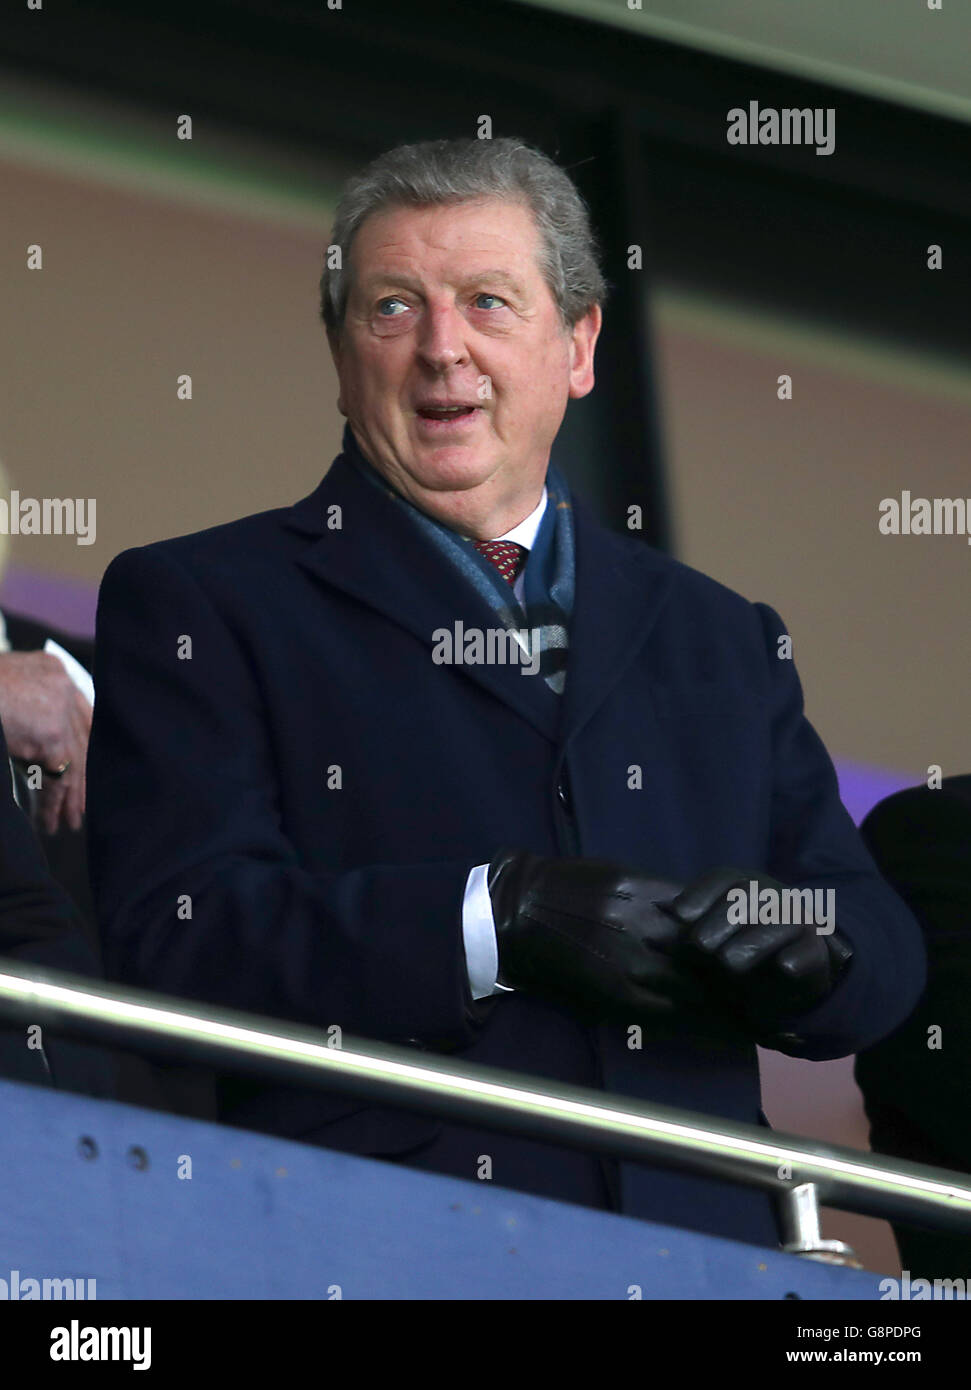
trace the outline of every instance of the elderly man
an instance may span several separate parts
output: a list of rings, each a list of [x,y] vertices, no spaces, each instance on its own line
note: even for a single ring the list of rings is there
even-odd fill
[[[342,452],[318,487],[297,505],[122,554],[108,567],[100,600],[89,792],[92,875],[111,975],[178,995],[454,1054],[466,1060],[748,1122],[762,1121],[755,1042],[806,1058],[839,1058],[884,1036],[912,1010],[924,983],[925,958],[914,919],[879,877],[839,800],[832,765],[808,722],[780,618],[642,544],[598,526],[548,461],[568,400],[590,392],[604,290],[584,206],[569,178],[544,156],[514,140],[433,142],[388,151],[347,186],[337,213],[321,302],[347,419]],[[767,1245],[779,1237],[771,1202],[764,1194],[668,1169],[616,1161],[322,1095],[219,1077],[219,1111],[227,1123]],[[791,888],[836,910],[793,915]]]

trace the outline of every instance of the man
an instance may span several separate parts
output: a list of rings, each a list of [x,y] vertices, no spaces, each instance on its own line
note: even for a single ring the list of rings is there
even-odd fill
[[[945,778],[940,788],[911,787],[878,803],[861,825],[861,834],[884,875],[912,910],[923,932],[928,956],[928,985],[915,1011],[891,1035],[857,1056],[854,1073],[871,1123],[871,1147],[877,1152],[962,1173],[971,1173],[971,1117],[967,1100],[971,1091],[971,1023],[967,1006],[971,984],[971,774]],[[971,1237],[965,1234],[926,1231],[894,1223],[903,1266],[916,1278],[966,1278],[971,1266]]]
[[[89,788],[92,883],[104,926],[108,974],[174,994],[459,1055],[462,1059],[748,1122],[761,1119],[755,1041],[812,1059],[843,1056],[889,1032],[911,1009],[924,982],[924,956],[914,920],[877,874],[839,800],[830,760],[807,722],[792,661],[777,659],[780,619],[637,541],[600,528],[548,462],[569,399],[589,393],[604,293],[585,208],[569,178],[547,158],[512,139],[405,146],[380,157],[345,189],[332,234],[341,261],[323,277],[323,310],[347,421],[342,452],[318,488],[297,505],[120,555],[101,587]],[[779,1237],[770,1199],[757,1191],[301,1091],[221,1078],[220,1114],[227,1122],[472,1179],[489,1170],[496,1184],[769,1245]],[[740,923],[732,890],[755,882],[757,891],[836,890],[837,920],[829,925]]]
[[[92,677],[94,642],[5,609],[0,612],[0,712],[13,770],[13,795],[38,837],[40,849],[54,879],[67,893],[76,911],[85,940],[87,968],[101,974],[100,935],[89,884],[86,836],[83,826],[85,803],[85,769],[94,693]],[[100,1065],[111,1068],[113,1095],[126,1103],[205,1116],[212,1114],[211,1088],[205,1080],[169,1062],[145,1058],[128,1049],[99,1049]],[[19,1067],[36,1074],[42,1059],[35,1054],[20,1058]],[[75,968],[66,958],[61,968]],[[69,1046],[68,1057],[74,1057],[77,1051]],[[5,557],[0,546],[0,569]]]
[[[12,773],[4,732],[0,726],[0,972],[8,959],[20,967],[50,968],[98,979],[100,972],[73,905],[65,892],[51,877],[29,823],[14,799]],[[117,1080],[112,1054],[96,1045],[41,1033],[28,1035],[28,1026],[0,1017],[0,1078],[73,1091],[113,1099]]]
[[[0,613],[0,711],[9,750],[18,778],[16,793],[35,829],[45,837],[45,849],[55,877],[65,886],[78,905],[93,942],[96,931],[87,880],[82,829],[85,800],[85,766],[91,721],[93,644],[91,640],[60,631],[46,623],[4,608]],[[9,556],[9,537],[0,532],[0,578],[5,577]],[[0,492],[7,492],[11,480],[0,458]],[[41,771],[40,785],[26,773],[30,766]]]
[[[54,877],[67,890],[78,909],[94,953],[99,954],[97,926],[89,885],[85,836],[83,832],[85,768],[94,692],[89,673],[93,665],[93,643],[18,614],[0,611],[0,712],[14,764],[16,797],[42,837],[42,847]]]

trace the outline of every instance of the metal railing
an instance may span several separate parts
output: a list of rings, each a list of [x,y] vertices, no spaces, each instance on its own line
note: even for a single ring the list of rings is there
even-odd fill
[[[343,1035],[338,1046],[325,1032],[241,1012],[206,1007],[206,1014],[195,1013],[185,999],[94,983],[89,978],[22,965],[0,957],[0,1016],[66,1035],[200,1062],[214,1068],[260,1075],[416,1111],[455,1122],[476,1122],[496,1130],[646,1163],[658,1162],[768,1191],[781,1201],[787,1251],[858,1266],[847,1246],[819,1238],[819,1203],[928,1229],[971,1233],[971,1176],[897,1159],[890,1163],[878,1157],[708,1115],[615,1098],[600,1091],[544,1082],[540,1090],[531,1077],[493,1068],[456,1064],[441,1056]]]

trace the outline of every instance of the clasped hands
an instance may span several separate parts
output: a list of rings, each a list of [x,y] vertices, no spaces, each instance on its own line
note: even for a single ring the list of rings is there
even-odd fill
[[[823,935],[814,924],[741,922],[728,895],[736,887],[748,894],[750,882],[783,892],[783,885],[769,876],[730,868],[715,869],[687,887],[606,861],[546,858],[508,849],[491,861],[488,877],[499,951],[499,982],[570,1010],[585,1023],[610,1022],[660,1026],[674,1031],[742,1038],[775,1047],[781,1022],[817,1006],[833,988],[852,958],[852,947],[837,927]]]

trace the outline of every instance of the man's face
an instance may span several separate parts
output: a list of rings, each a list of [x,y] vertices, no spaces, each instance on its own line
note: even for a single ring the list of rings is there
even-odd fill
[[[444,206],[388,209],[370,216],[357,232],[349,259],[350,289],[342,337],[333,350],[340,383],[339,403],[367,459],[395,488],[418,507],[464,534],[489,539],[517,525],[539,502],[550,450],[570,397],[583,397],[593,388],[593,352],[600,325],[600,309],[594,308],[571,330],[566,330],[538,265],[539,235],[529,208],[517,202],[488,198]],[[463,411],[442,417],[434,408],[459,404]]]

